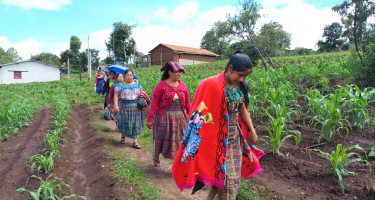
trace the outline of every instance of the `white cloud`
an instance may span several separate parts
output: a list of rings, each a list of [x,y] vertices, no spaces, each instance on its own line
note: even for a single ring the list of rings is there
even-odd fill
[[[266,16],[259,20],[259,26],[270,21],[276,21],[283,25],[283,29],[291,34],[292,41],[291,42],[291,48],[299,47],[312,48],[316,49],[316,42],[321,39],[324,27],[334,22],[340,22],[340,16],[329,8],[317,8],[312,5],[310,5],[298,0],[292,0],[288,1],[286,0],[283,2],[289,2],[289,4],[285,5],[279,9],[275,8],[262,9],[260,13]],[[273,0],[268,0],[269,3],[273,2]]]
[[[280,6],[281,7],[287,5],[298,4],[302,2],[302,0],[262,0],[261,2],[262,6],[264,9],[275,8]]]
[[[158,16],[160,20],[165,17],[170,19],[169,22],[162,25],[147,25],[133,28],[133,35],[137,44],[138,50],[143,53],[146,54],[160,43],[179,45],[183,46],[199,48],[201,40],[204,35],[211,27],[214,22],[219,21],[225,21],[227,14],[236,12],[236,8],[229,6],[214,8],[205,12],[200,13],[197,11],[199,4],[189,11],[187,9],[185,14],[181,14],[187,4],[186,2],[182,5],[175,8],[168,17],[161,14],[166,12],[161,12],[162,8],[159,8],[153,16]],[[173,18],[170,16],[177,16],[179,12],[182,17],[177,17]],[[191,3],[195,5],[195,2]]]
[[[16,49],[19,56],[21,56],[23,60],[27,60],[29,59],[31,55],[35,55],[41,53],[41,50],[42,44],[38,41],[32,38],[26,39],[28,40],[13,43],[6,38],[7,37],[0,36],[0,47],[1,47],[5,50],[12,47]]]
[[[178,23],[186,21],[192,19],[197,16],[199,7],[200,7],[199,3],[196,1],[187,1],[182,4],[178,6],[173,10],[171,11],[169,10],[165,7],[159,7],[156,11],[152,13],[152,16],[157,20],[169,21],[169,23]]]
[[[35,9],[50,10],[61,10],[62,7],[68,5],[72,3],[71,0],[2,0],[3,3],[7,5],[19,7],[24,10],[27,10],[35,8]]]
[[[90,41],[90,49],[94,49],[99,50],[99,56],[101,60],[105,59],[108,55],[107,48],[105,45],[105,41],[108,41],[110,35],[113,30],[111,29],[102,29],[104,30],[99,30],[91,33],[89,34],[90,38],[89,43]],[[80,51],[82,51],[86,50],[88,46],[87,41],[87,37],[89,36],[85,35],[87,36],[81,36],[80,39],[82,43]]]
[[[199,12],[199,4],[195,1],[190,1],[182,4],[167,13],[166,8],[159,8],[153,15],[148,15],[140,13],[137,18],[137,25],[133,30],[133,36],[137,44],[138,51],[146,54],[160,43],[171,44],[199,48],[201,40],[205,33],[211,28],[213,23],[217,21],[225,21],[228,13],[233,14],[239,10],[235,7],[227,6],[213,8],[205,12]],[[319,9],[300,0],[282,0],[278,1],[272,0],[266,0],[264,5],[265,9],[261,10],[261,14],[266,14],[258,22],[258,28],[263,24],[272,20],[281,23],[286,31],[292,34],[292,41],[291,48],[299,47],[314,48],[316,43],[321,37],[324,26],[336,22],[340,22],[340,17],[329,8]],[[54,42],[38,41],[32,38],[23,41],[15,42],[11,42],[5,37],[0,37],[0,46],[4,49],[15,47],[19,55],[24,59],[28,59],[30,55],[34,55],[43,52],[49,52],[59,56],[61,52],[69,48],[69,38],[65,38],[60,42]],[[104,59],[108,54],[104,43],[109,37],[113,29],[104,29],[90,33],[90,47],[99,50],[99,58]],[[80,36],[82,43],[81,52],[87,48],[87,34]],[[188,9],[188,5],[192,7]]]

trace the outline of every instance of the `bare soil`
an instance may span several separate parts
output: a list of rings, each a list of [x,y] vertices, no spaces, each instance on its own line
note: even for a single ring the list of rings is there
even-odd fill
[[[264,170],[262,173],[251,178],[251,182],[263,186],[274,194],[278,195],[280,199],[309,199],[313,200],[320,199],[351,199],[367,199],[375,200],[375,174],[369,172],[369,168],[364,164],[356,163],[349,165],[348,170],[358,173],[358,176],[352,176],[344,177],[345,190],[345,194],[342,193],[339,183],[338,178],[334,177],[330,170],[332,169],[330,162],[312,149],[318,148],[325,152],[331,153],[332,151],[336,151],[336,145],[341,143],[345,149],[353,145],[358,144],[369,153],[371,144],[375,139],[375,128],[372,126],[366,129],[361,133],[354,128],[350,132],[348,138],[344,132],[336,135],[334,142],[327,142],[323,141],[319,144],[317,143],[318,135],[320,130],[309,125],[307,121],[305,126],[302,121],[294,119],[294,124],[291,130],[299,130],[302,134],[302,140],[299,146],[295,148],[294,139],[290,139],[285,142],[280,150],[285,157],[273,155],[269,147],[257,145],[266,152],[265,156],[261,158],[261,165]],[[260,138],[269,134],[262,128],[257,128]],[[266,125],[265,120],[260,119],[253,122],[260,127]],[[360,154],[362,158],[367,159],[362,151],[353,151]],[[374,158],[369,158],[369,162],[374,166],[375,162]]]
[[[55,174],[71,185],[75,194],[85,196],[89,199],[132,199],[133,186],[129,185],[124,185],[111,176],[110,170],[111,166],[106,153],[114,150],[123,152],[124,156],[139,160],[139,168],[144,170],[151,184],[158,188],[162,199],[205,199],[208,191],[207,187],[191,196],[191,190],[179,191],[175,184],[171,174],[172,160],[161,159],[162,167],[154,167],[152,163],[152,152],[144,148],[138,150],[131,147],[132,142],[128,138],[125,145],[119,144],[120,134],[114,131],[115,127],[114,121],[97,120],[96,115],[103,112],[102,105],[97,104],[93,112],[81,104],[73,106],[70,114],[72,118],[68,120],[69,126],[65,134],[65,148],[61,148],[62,157],[56,161]],[[358,173],[358,176],[344,177],[346,194],[342,194],[338,181],[329,171],[331,167],[329,161],[310,149],[317,148],[329,153],[335,150],[339,142],[346,148],[353,144],[358,144],[368,152],[372,141],[375,139],[375,130],[374,126],[367,128],[361,133],[353,129],[347,138],[344,134],[338,135],[333,143],[324,142],[317,144],[317,129],[308,125],[304,125],[301,120],[293,119],[294,123],[292,129],[300,130],[303,136],[301,144],[296,148],[293,140],[287,140],[280,151],[284,154],[284,157],[273,155],[268,147],[259,142],[258,146],[267,153],[261,160],[263,172],[252,177],[249,182],[266,188],[267,192],[277,195],[279,199],[365,199],[375,199],[375,174],[368,172],[368,168],[363,164],[356,163],[349,166],[349,170]],[[26,178],[30,176],[26,161],[30,156],[40,152],[43,148],[41,133],[48,129],[48,125],[51,120],[51,109],[46,108],[39,110],[29,126],[0,144],[0,199],[8,199],[14,190],[25,185]],[[266,124],[266,119],[262,118],[254,121],[260,138],[268,133],[262,128]],[[111,132],[95,132],[92,128],[92,123],[100,123],[110,128]],[[17,193],[14,199],[27,199],[27,194]],[[31,180],[28,187],[33,188],[37,182]],[[369,159],[370,163],[375,167],[375,159]],[[116,141],[104,140],[110,136]],[[357,152],[364,157],[364,153]]]
[[[33,155],[40,153],[43,150],[42,133],[46,131],[51,120],[51,108],[43,108],[38,111],[28,127],[21,130],[17,135],[9,137],[8,139],[0,143],[0,200],[9,200],[12,194],[14,195],[14,199],[27,199],[27,195],[22,193],[14,192],[17,188],[25,186],[26,180],[30,175],[30,168],[26,164],[27,160]]]
[[[88,108],[82,105],[73,105],[70,115],[72,118],[68,120],[69,128],[65,136],[65,148],[61,148],[62,158],[55,163],[57,167],[54,173],[59,177],[72,186],[74,194],[87,197],[87,199],[110,200],[127,199],[130,195],[128,187],[119,183],[118,180],[111,176],[109,161],[104,151],[106,148],[105,140],[101,137],[91,127],[92,113]]]

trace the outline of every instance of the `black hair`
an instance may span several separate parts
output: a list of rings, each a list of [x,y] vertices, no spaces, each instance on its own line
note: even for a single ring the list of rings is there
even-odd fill
[[[247,54],[240,50],[238,50],[230,59],[228,63],[227,62],[227,67],[225,68],[225,72],[227,72],[229,66],[232,65],[232,70],[235,71],[241,71],[239,72],[245,71],[249,69],[252,69],[253,65],[251,60],[249,56]],[[249,87],[245,79],[244,81],[239,84],[241,90],[244,94],[245,102],[244,102],[247,107],[249,103]]]
[[[109,74],[114,73],[115,76],[116,74],[116,72],[114,71],[110,71]]]
[[[129,68],[125,70],[124,75],[125,76],[128,72],[132,72],[132,73],[134,77],[134,73],[133,70],[132,70]]]
[[[117,73],[116,76],[116,80],[120,74],[123,75],[122,73]]]
[[[162,70],[163,72],[161,79],[161,80],[165,80],[169,78],[170,76],[169,71],[172,71],[173,73],[173,68],[168,62],[161,68],[161,72]]]

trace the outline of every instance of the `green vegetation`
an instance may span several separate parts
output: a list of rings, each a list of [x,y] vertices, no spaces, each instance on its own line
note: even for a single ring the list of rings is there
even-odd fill
[[[144,123],[144,128],[142,133],[139,135],[138,139],[140,143],[142,143],[144,148],[146,148],[146,149],[151,151],[153,148],[153,134],[152,129],[148,129],[146,126],[146,124],[147,122]]]
[[[112,130],[106,126],[102,124],[95,123],[93,126],[93,130],[96,131],[110,132]]]
[[[159,191],[154,187],[149,184],[145,176],[145,172],[137,167],[138,164],[136,160],[131,159],[122,157],[121,152],[110,152],[109,155],[113,162],[112,174],[122,182],[133,185],[137,187],[136,191],[133,191],[134,199],[146,199],[151,200],[160,199]]]
[[[40,185],[36,191],[34,191],[28,190],[22,187],[23,188],[19,188],[15,191],[20,192],[25,192],[29,193],[31,199],[34,200],[54,199],[57,200],[70,199],[68,198],[76,197],[82,199],[87,199],[86,197],[82,196],[77,196],[76,194],[72,194],[68,196],[63,196],[62,191],[63,193],[63,188],[69,189],[72,193],[70,185],[67,184],[63,182],[63,180],[57,177],[53,177],[52,173],[44,180],[40,177],[33,175],[30,177],[39,179],[40,183]]]
[[[368,153],[369,157],[375,157],[375,142],[373,142],[371,146],[371,149],[369,150],[371,150],[369,154]]]
[[[293,137],[297,146],[303,139],[303,135],[295,129],[294,121],[299,120],[308,121],[318,127],[316,141],[334,141],[335,135],[343,133],[349,135],[351,128],[365,132],[367,127],[373,125],[375,121],[375,110],[373,106],[375,99],[375,90],[371,88],[361,88],[355,85],[349,85],[352,79],[346,58],[347,53],[334,53],[330,54],[313,55],[297,58],[295,64],[290,64],[290,57],[278,60],[282,64],[280,68],[266,70],[258,66],[253,67],[253,71],[247,79],[250,89],[250,101],[249,108],[254,119],[270,122],[256,128],[268,135],[262,139],[269,145],[275,154],[281,155],[283,142],[288,138]],[[76,103],[84,104],[94,109],[93,103],[102,103],[102,99],[93,91],[94,82],[84,79],[80,81],[78,75],[63,75],[61,81],[42,83],[0,85],[0,137],[10,137],[22,127],[28,124],[30,119],[40,107],[53,106],[53,122],[50,130],[46,132],[43,140],[45,148],[39,155],[35,155],[31,164],[33,172],[41,171],[46,172],[53,168],[51,162],[47,162],[49,158],[55,158],[60,156],[61,134],[65,128],[67,115],[70,109],[71,104]],[[182,79],[187,85],[192,99],[200,82],[207,77],[218,74],[225,69],[228,60],[223,60],[216,62],[185,66],[186,74],[182,74]],[[154,66],[147,68],[133,68],[140,82],[147,94],[152,98],[152,91],[161,78],[160,66]],[[145,127],[144,132],[140,135],[139,140],[147,150],[152,150],[152,130]],[[142,189],[134,183],[137,191],[138,198],[148,198],[151,189]],[[99,124],[93,124],[93,129],[105,132],[110,130]],[[137,163],[131,160],[125,160],[137,169]],[[112,155],[115,164],[121,158]],[[106,140],[114,141],[113,137],[106,136]],[[320,56],[325,56],[331,59],[317,58]],[[98,113],[98,119],[102,117],[102,113]],[[122,176],[128,177],[123,170]],[[131,171],[130,173],[139,173]]]
[[[346,169],[347,168],[349,164],[357,162],[362,162],[366,163],[369,167],[369,172],[371,173],[372,171],[371,164],[366,161],[368,160],[364,160],[356,153],[347,153],[347,151],[353,149],[357,149],[363,151],[365,154],[365,152],[361,147],[357,145],[353,145],[346,149],[342,147],[342,144],[338,144],[336,148],[336,151],[332,151],[332,153],[331,154],[324,152],[319,149],[315,149],[313,150],[318,152],[331,162],[332,168],[332,172],[337,178],[338,176],[340,186],[342,190],[342,193],[345,193],[345,189],[344,184],[343,177],[351,175],[355,175],[357,174]],[[357,158],[350,158],[354,156]]]

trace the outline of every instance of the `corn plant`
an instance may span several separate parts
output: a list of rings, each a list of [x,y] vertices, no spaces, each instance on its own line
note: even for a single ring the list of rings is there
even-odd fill
[[[307,112],[309,113],[310,112],[314,115],[319,115],[320,109],[321,109],[321,105],[323,100],[322,96],[319,90],[315,89],[308,89],[304,98],[308,100],[310,108],[309,108]]]
[[[266,143],[271,146],[273,154],[275,155],[279,155],[283,156],[283,155],[280,151],[280,149],[285,140],[291,137],[294,137],[296,145],[297,146],[298,146],[302,138],[301,134],[299,131],[295,130],[287,130],[286,121],[284,117],[281,117],[275,118],[271,115],[269,113],[266,109],[263,108],[266,113],[268,117],[273,130],[272,131],[267,127],[265,127],[267,131],[269,134],[269,136],[264,136],[270,141],[266,142]],[[290,134],[288,133],[293,133],[294,135]]]
[[[374,96],[375,90],[371,90],[369,91],[366,87],[362,92],[360,89],[357,85],[353,85],[355,86],[351,86],[349,90],[348,95],[349,102],[347,111],[348,115],[352,121],[354,121],[353,125],[360,131],[362,131],[366,125],[367,124],[368,126],[371,122],[371,118],[369,117],[369,113],[367,109],[368,108],[368,104],[371,99]]]
[[[63,196],[62,192],[63,192],[64,187],[70,190],[70,194],[72,191],[71,186],[65,183],[64,183],[62,179],[55,177],[51,178],[53,174],[51,174],[44,180],[40,177],[33,175],[30,177],[39,179],[40,183],[40,184],[39,188],[35,191],[28,190],[23,187],[17,189],[16,191],[19,192],[27,192],[32,200],[48,200],[46,199],[61,200],[68,199],[74,197],[76,197],[82,199],[87,199],[86,197],[82,196],[77,196],[76,194],[72,194],[68,196]]]
[[[369,172],[372,172],[371,164],[366,161],[368,160],[363,160],[359,155],[359,154],[353,152],[349,153],[347,153],[348,150],[357,149],[363,151],[365,154],[365,151],[358,145],[353,145],[346,149],[342,147],[342,144],[337,144],[336,151],[332,151],[332,153],[331,154],[324,152],[319,149],[315,149],[313,150],[319,152],[322,156],[330,161],[333,169],[332,170],[334,176],[338,177],[340,186],[343,194],[344,192],[345,194],[345,189],[344,184],[343,177],[351,175],[358,175],[354,172],[352,172],[346,169],[347,168],[349,164],[357,162],[362,162],[368,165],[369,167]],[[356,156],[355,157],[357,158],[350,158],[352,157]]]
[[[37,169],[37,173],[41,172],[42,171],[45,173],[47,173],[53,169],[54,167],[54,162],[53,158],[54,156],[54,152],[50,152],[48,157],[45,156],[40,154],[37,154],[33,156],[29,159],[28,164],[30,164],[31,173],[34,174],[34,171],[36,167]]]
[[[44,151],[45,154],[50,154],[52,153],[58,157],[60,157],[59,144],[60,146],[60,138],[57,132],[53,131],[50,131],[52,132],[46,134],[44,138],[44,143],[46,147],[46,149]],[[56,134],[53,134],[54,133]]]
[[[342,118],[342,114],[341,112],[342,108],[340,108],[340,102],[342,101],[342,97],[332,94],[330,99],[324,98],[323,101],[320,101],[319,114],[313,117],[314,127],[316,127],[319,123],[321,126],[321,130],[319,134],[318,141],[319,144],[322,138],[323,138],[328,141],[333,141],[335,134],[341,129],[345,129],[348,136],[349,132],[349,129],[345,125],[343,122],[347,122],[350,128],[350,124],[348,120]]]
[[[371,150],[369,154],[369,157],[375,157],[375,142],[373,142],[371,146],[371,149],[369,150]]]

